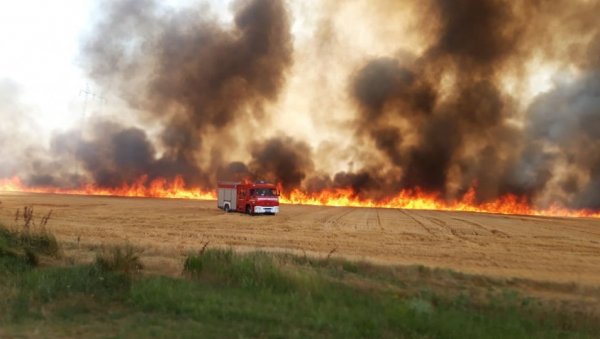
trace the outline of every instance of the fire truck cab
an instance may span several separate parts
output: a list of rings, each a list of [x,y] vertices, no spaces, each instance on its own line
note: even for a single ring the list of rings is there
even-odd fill
[[[227,212],[235,211],[250,214],[275,214],[279,213],[279,193],[275,185],[262,181],[258,181],[253,183],[231,182],[219,182],[217,193],[218,197],[217,202],[219,208]]]

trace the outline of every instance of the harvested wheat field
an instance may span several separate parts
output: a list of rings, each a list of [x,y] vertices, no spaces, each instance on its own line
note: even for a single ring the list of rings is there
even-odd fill
[[[16,210],[26,205],[33,206],[38,218],[52,209],[52,216],[48,226],[67,249],[90,252],[100,245],[122,244],[127,242],[144,249],[144,258],[149,268],[166,273],[180,273],[180,262],[185,254],[200,249],[207,241],[209,246],[230,246],[241,249],[261,249],[296,252],[324,256],[333,251],[332,255],[387,264],[418,264],[498,277],[513,277],[561,283],[571,282],[582,285],[595,286],[600,285],[600,220],[590,219],[559,218],[413,210],[282,205],[281,214],[274,216],[251,216],[235,213],[227,214],[217,208],[214,201],[181,200],[14,193],[1,193],[0,222],[11,226]]]

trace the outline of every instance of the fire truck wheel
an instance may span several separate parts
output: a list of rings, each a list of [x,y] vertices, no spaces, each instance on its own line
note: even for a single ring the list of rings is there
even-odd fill
[[[246,208],[246,213],[249,215],[253,215],[252,208],[250,205],[247,205]]]

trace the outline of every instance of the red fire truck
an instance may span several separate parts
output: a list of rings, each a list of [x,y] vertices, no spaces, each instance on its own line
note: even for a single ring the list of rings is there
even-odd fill
[[[253,183],[231,182],[218,182],[218,207],[227,212],[233,211],[242,212],[249,214],[275,214],[279,213],[279,193],[275,185],[262,181],[258,181]]]

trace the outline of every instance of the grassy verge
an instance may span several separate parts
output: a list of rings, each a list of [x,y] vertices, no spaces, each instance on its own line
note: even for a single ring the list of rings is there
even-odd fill
[[[24,270],[30,267],[39,265],[40,256],[57,258],[60,254],[60,250],[56,238],[43,227],[32,231],[31,228],[19,229],[16,225],[14,229],[10,229],[0,224],[0,268],[9,272]]]
[[[181,278],[142,275],[138,256],[133,248],[115,248],[102,254],[90,265],[37,266],[37,261],[28,259],[27,250],[38,256],[54,255],[43,247],[39,248],[19,239],[20,235],[0,228],[0,327],[0,336],[82,337],[307,337],[508,338],[532,338],[595,337],[600,335],[600,330],[593,318],[548,308],[535,300],[523,297],[502,288],[495,290],[493,282],[482,283],[480,278],[449,271],[428,269],[423,267],[383,267],[334,259],[318,260],[290,255],[277,255],[257,252],[242,254],[229,250],[207,249],[186,259]]]

